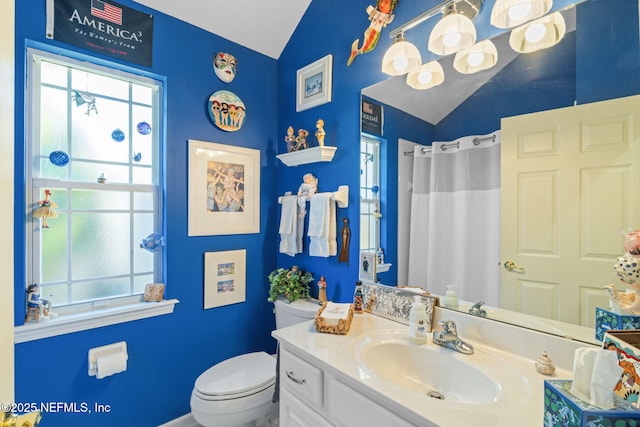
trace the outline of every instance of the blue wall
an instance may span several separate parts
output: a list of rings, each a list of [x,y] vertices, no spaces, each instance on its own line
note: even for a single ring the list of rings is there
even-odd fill
[[[143,70],[166,78],[166,111],[164,156],[166,167],[164,199],[166,214],[165,282],[167,286],[167,297],[180,299],[173,314],[19,344],[15,348],[17,402],[93,402],[111,405],[111,414],[46,413],[42,426],[157,425],[188,413],[190,394],[196,377],[211,365],[234,355],[258,350],[275,351],[275,341],[269,336],[274,324],[271,304],[267,302],[268,292],[266,276],[277,265],[274,252],[276,233],[275,205],[276,170],[275,147],[277,136],[277,61],[128,0],[118,0],[123,4],[154,14],[153,67]],[[261,232],[257,234],[203,237],[187,237],[187,186],[188,138],[252,148],[261,149]],[[25,44],[40,41],[53,49],[60,48],[90,54],[74,47],[45,39],[45,0],[21,0],[16,2],[16,207],[15,218],[24,218],[24,84]],[[203,310],[203,264],[205,251],[247,249],[247,283],[246,302],[209,310]],[[205,109],[209,94],[222,89],[231,90],[243,100],[248,109],[245,125],[237,132],[226,133],[212,124]],[[127,342],[129,355],[128,371],[100,380],[87,376],[87,351],[91,348],[123,340]],[[23,324],[25,271],[24,222],[15,221],[15,266],[16,324]],[[231,84],[222,83],[214,74],[211,61],[213,53],[219,51],[231,52],[238,58],[238,74]]]
[[[155,15],[153,67],[144,70],[166,78],[165,198],[167,243],[165,254],[167,297],[181,300],[173,314],[16,345],[16,401],[21,402],[96,402],[111,405],[110,415],[46,413],[42,426],[109,425],[120,423],[143,426],[160,424],[189,412],[189,398],[195,378],[208,367],[228,357],[250,351],[274,351],[272,305],[268,303],[266,277],[273,268],[295,265],[327,278],[329,299],[350,302],[357,277],[357,259],[359,235],[359,123],[360,89],[386,78],[379,70],[383,54],[392,43],[387,33],[426,8],[423,0],[403,0],[398,3],[395,20],[383,33],[375,51],[357,57],[351,66],[346,66],[351,44],[357,38],[361,39],[369,23],[365,10],[370,0],[339,1],[335,0],[313,1],[278,62],[187,24],[145,8],[130,0],[119,0],[124,4]],[[261,230],[260,234],[187,238],[187,142],[189,138],[261,149]],[[332,191],[342,184],[350,185],[349,207],[338,211],[339,218],[347,217],[351,223],[350,265],[338,264],[336,256],[329,259],[278,254],[277,225],[280,211],[275,199],[286,191],[296,191],[307,171],[319,177],[320,191]],[[203,252],[247,248],[247,302],[203,311]],[[325,119],[326,144],[339,147],[333,162],[291,167],[283,166],[274,156],[286,151],[284,140],[287,127],[305,128],[313,135],[317,118]],[[327,54],[333,54],[333,102],[297,113],[295,109],[296,71]],[[52,48],[78,49],[45,39],[45,0],[16,0],[16,76],[24,76],[25,44],[38,41]],[[205,107],[209,94],[222,88],[236,92],[248,107],[247,121],[240,131],[226,134],[208,120]],[[127,372],[100,380],[87,376],[87,349],[123,340],[127,341],[130,358]],[[400,137],[428,144],[436,131],[411,119],[400,123],[401,113],[388,108],[382,153],[391,164],[396,164],[395,140]],[[24,99],[24,80],[16,78],[16,218],[24,218]],[[22,324],[25,260],[24,223],[17,221],[15,228],[15,264],[16,324]],[[238,74],[230,85],[220,82],[211,71],[211,55],[217,51],[231,52],[239,59]],[[638,54],[636,21],[634,42],[622,44],[631,58],[615,74],[607,76],[610,86],[637,85],[637,69],[633,60]],[[389,191],[382,204],[387,226],[382,238],[389,243],[398,223],[391,211],[396,203],[393,193],[396,170],[389,169],[383,179],[383,191]],[[425,57],[426,33],[429,23],[410,32]],[[611,72],[591,65],[582,69],[578,61],[578,73],[585,72],[593,79],[600,79]],[[440,134],[456,134],[469,118],[454,118]],[[479,23],[479,39],[495,35]],[[633,12],[623,8],[622,15],[638,17],[637,1]],[[389,245],[386,257],[393,263],[393,247]],[[587,94],[583,99],[603,99],[600,94]],[[554,2],[554,7],[561,7],[567,0]],[[578,39],[578,49],[587,49]]]

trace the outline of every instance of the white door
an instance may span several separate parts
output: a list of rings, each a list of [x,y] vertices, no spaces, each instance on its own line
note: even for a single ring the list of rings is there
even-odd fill
[[[628,226],[640,228],[640,95],[502,119],[502,163],[501,190],[502,194],[501,231],[501,306],[512,310],[586,326],[595,326],[595,306],[608,307],[608,298],[602,286],[613,283],[622,289],[613,269],[615,259],[624,253],[621,230]]]
[[[3,205],[0,211],[0,274],[0,347],[2,350],[0,356],[0,402],[14,402],[14,377],[13,300],[13,288],[14,284],[13,265],[13,251],[14,169],[13,165],[14,159],[14,48],[14,1],[3,1],[0,7],[0,94],[0,161],[0,199]]]

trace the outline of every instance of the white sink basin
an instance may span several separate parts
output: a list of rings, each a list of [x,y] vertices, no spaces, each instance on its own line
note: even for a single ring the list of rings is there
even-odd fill
[[[479,349],[472,355],[464,355],[432,343],[430,337],[427,344],[417,345],[409,342],[406,330],[386,330],[363,334],[356,338],[353,347],[354,356],[361,370],[373,378],[380,379],[410,392],[433,398],[442,399],[448,402],[477,405],[497,403],[507,391],[505,387],[509,388],[516,387],[519,393],[528,389],[527,381],[516,369]]]

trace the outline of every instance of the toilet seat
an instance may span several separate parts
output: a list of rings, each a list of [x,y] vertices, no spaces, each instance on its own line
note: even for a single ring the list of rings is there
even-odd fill
[[[274,385],[276,369],[276,358],[264,352],[256,352],[241,355],[228,359],[213,366],[199,376],[195,383],[194,391],[200,399],[211,401],[236,399],[256,394]]]

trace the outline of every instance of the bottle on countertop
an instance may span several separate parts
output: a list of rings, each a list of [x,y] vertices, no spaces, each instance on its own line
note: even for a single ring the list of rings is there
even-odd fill
[[[362,283],[361,281],[357,281],[354,296],[354,313],[359,314],[363,312],[363,302]]]
[[[447,290],[444,299],[443,303],[444,307],[448,308],[457,309],[459,308],[459,302],[458,297],[454,289],[457,286],[454,284],[450,284],[452,285],[447,285]]]
[[[427,339],[427,334],[426,327],[427,319],[426,306],[423,304],[421,296],[415,295],[409,314],[409,338],[413,343],[420,344],[426,343]]]

